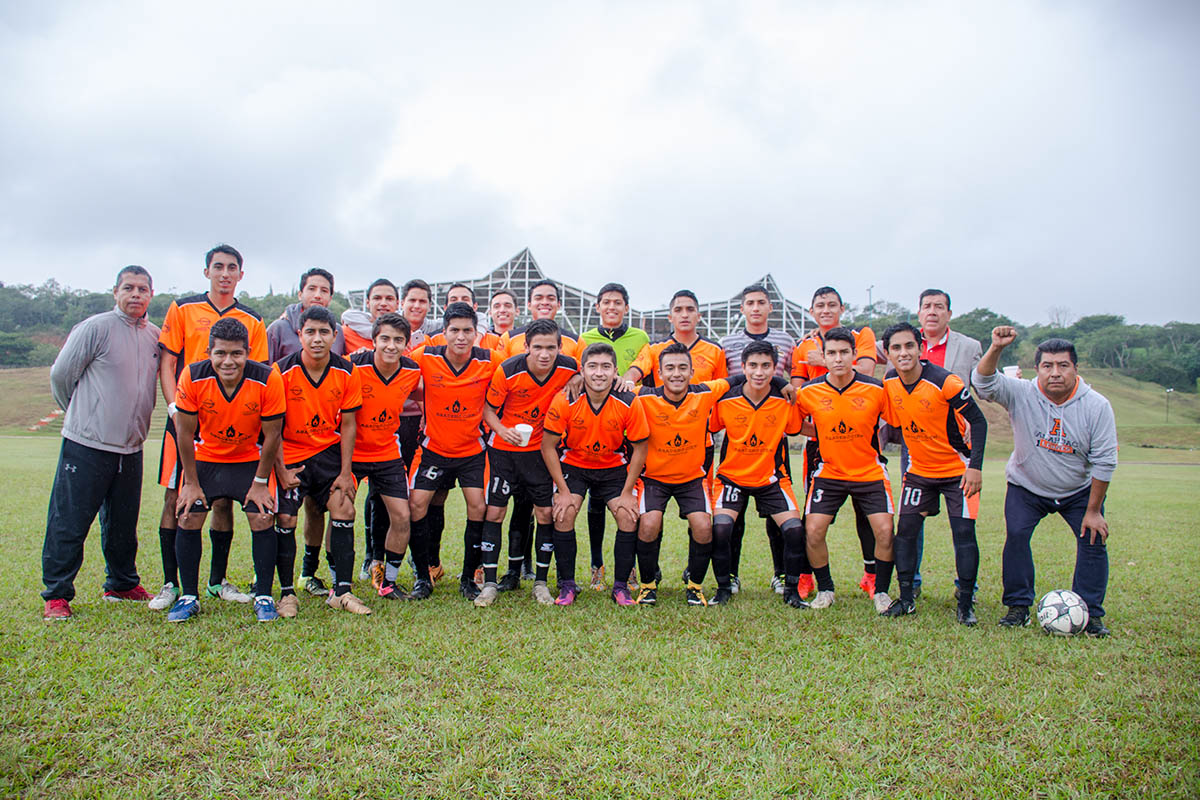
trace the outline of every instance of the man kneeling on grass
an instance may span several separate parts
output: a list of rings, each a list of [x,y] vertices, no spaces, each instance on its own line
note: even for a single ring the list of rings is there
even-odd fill
[[[198,587],[203,525],[213,501],[224,497],[241,503],[252,532],[252,551],[256,577],[254,609],[258,622],[271,622],[278,617],[271,590],[277,556],[277,539],[272,525],[276,501],[271,475],[278,452],[285,405],[283,381],[279,374],[260,362],[249,361],[249,335],[246,327],[234,318],[221,318],[210,327],[209,358],[189,365],[181,374],[175,397],[178,444],[183,483],[178,493],[176,511],[179,521],[175,543],[182,593],[166,615],[169,622],[184,622],[199,614]]]

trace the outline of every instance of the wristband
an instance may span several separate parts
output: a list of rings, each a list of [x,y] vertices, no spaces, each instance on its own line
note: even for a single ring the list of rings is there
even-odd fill
[[[170,402],[167,407],[167,412],[169,417],[173,417],[177,411],[177,407],[175,402]]]
[[[256,476],[253,478],[253,482],[259,484],[264,484],[264,485],[269,483],[269,478]]]

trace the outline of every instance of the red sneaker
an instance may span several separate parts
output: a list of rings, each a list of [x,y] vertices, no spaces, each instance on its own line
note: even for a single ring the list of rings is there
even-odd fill
[[[864,572],[863,576],[858,585],[860,589],[869,597],[873,597],[875,593],[875,574]]]
[[[797,590],[800,597],[807,600],[816,590],[815,580],[813,575],[811,573],[799,575]]]
[[[63,620],[72,617],[72,612],[69,603],[66,599],[58,598],[46,600],[45,604],[43,618],[46,620]]]
[[[131,589],[122,591],[115,591],[109,590],[104,592],[103,599],[110,602],[127,601],[133,601],[144,602],[154,599],[140,584]]]

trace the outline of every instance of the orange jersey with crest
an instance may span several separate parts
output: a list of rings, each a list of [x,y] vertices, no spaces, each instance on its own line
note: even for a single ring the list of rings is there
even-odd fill
[[[499,351],[502,356],[504,352],[501,344],[501,337],[494,333],[489,331],[478,331],[474,346],[493,351]],[[428,346],[445,346],[448,344],[444,332],[439,332],[430,336],[426,343]]]
[[[923,362],[921,376],[913,386],[906,386],[897,374],[891,371],[883,381],[888,400],[887,423],[902,431],[910,462],[908,469],[917,475],[930,478],[960,477],[968,466],[978,468],[982,464],[972,463],[972,446],[967,445],[964,435],[969,424],[962,414],[975,404],[970,392],[956,375],[929,362]]]
[[[500,348],[507,358],[525,354],[526,342],[525,327],[504,333],[500,338]],[[560,354],[578,360],[582,349],[576,339],[560,331],[561,338],[560,347]]]
[[[718,344],[701,336],[689,348],[693,369],[691,383],[695,384],[728,377],[727,363],[724,351]],[[641,382],[645,386],[662,386],[662,380],[659,361],[661,351],[677,341],[673,336],[666,340],[649,344],[643,347],[631,366],[637,368],[642,374]]]
[[[621,466],[628,463],[624,448],[625,440],[634,443],[647,439],[649,432],[641,405],[635,402],[636,396],[629,392],[611,390],[598,410],[593,408],[585,391],[571,404],[565,394],[559,393],[554,397],[545,421],[545,431],[562,437],[560,442],[566,449],[562,457],[563,464],[592,469],[601,469]]]
[[[385,380],[374,364],[374,349],[356,353],[350,357],[361,386],[362,404],[356,413],[356,431],[353,462],[375,462],[395,460],[401,458],[397,433],[401,411],[407,398],[420,381],[422,373],[416,362],[402,355],[399,367],[390,379]]]
[[[228,397],[210,360],[205,359],[188,365],[178,380],[174,402],[179,412],[198,416],[196,459],[203,462],[234,463],[258,462],[261,451],[259,440],[263,420],[281,419],[285,412],[284,387],[281,377],[266,365],[253,361],[246,362],[242,381]]]
[[[249,360],[266,363],[268,359],[268,349],[265,325],[259,315],[251,309],[238,302],[223,310],[218,310],[211,302],[206,293],[176,299],[170,304],[160,332],[159,343],[165,350],[177,356],[176,377],[180,376],[185,365],[208,359],[209,334],[212,324],[222,318],[234,318],[246,326],[249,336]]]
[[[792,362],[792,377],[807,381],[821,377],[829,372],[825,366],[807,364],[807,356],[810,351],[823,349],[824,341],[819,330],[797,343],[793,351]],[[871,328],[865,326],[858,329],[850,329],[855,339],[855,363],[862,358],[876,359],[876,336]]]
[[[420,367],[424,382],[425,431],[420,446],[448,458],[460,458],[474,455],[484,450],[482,427],[483,408],[493,374],[501,362],[499,353],[479,347],[472,347],[465,364],[460,370],[455,370],[446,357],[447,346],[428,345],[414,350],[410,356]]]
[[[880,419],[887,420],[887,395],[880,380],[855,372],[850,383],[840,391],[830,384],[827,375],[804,384],[797,392],[797,404],[804,415],[812,417],[820,453],[820,461],[813,477],[863,482],[887,479],[885,460],[880,452],[877,432]]]
[[[283,451],[285,464],[298,463],[340,442],[340,428],[343,413],[355,413],[362,404],[360,381],[351,362],[339,356],[331,354],[323,375],[315,383],[309,376],[302,362],[302,352],[297,352],[279,360],[272,368],[280,374],[284,385],[286,401],[286,414],[283,427]]]
[[[710,421],[710,429],[713,433],[725,429],[725,434],[717,467],[717,475],[722,481],[749,488],[758,488],[776,482],[783,473],[787,435],[798,435],[803,420],[798,408],[783,397],[779,387],[773,385],[764,399],[756,405],[744,393],[749,384],[741,384],[728,390],[718,399]]]
[[[528,369],[527,355],[523,354],[506,359],[494,372],[486,397],[487,403],[498,412],[502,424],[507,427],[523,423],[534,428],[528,446],[520,447],[510,444],[492,432],[488,435],[488,445],[499,450],[534,452],[540,449],[545,419],[555,395],[561,393],[567,383],[578,371],[576,360],[560,354],[544,379],[539,382]]]
[[[729,390],[729,381],[719,380],[690,385],[684,397],[677,403],[667,398],[662,387],[643,387],[636,400],[642,407],[649,431],[649,443],[643,476],[669,484],[680,484],[705,476],[710,414],[718,399]]]

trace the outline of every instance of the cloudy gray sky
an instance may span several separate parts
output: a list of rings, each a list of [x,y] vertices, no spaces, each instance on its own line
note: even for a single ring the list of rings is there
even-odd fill
[[[481,275],[527,245],[550,276],[589,288],[609,279],[626,282],[638,307],[659,307],[676,287],[691,286],[704,299],[725,298],[767,271],[802,301],[820,284],[833,283],[854,304],[883,299],[911,304],[927,284],[950,289],[958,312],[985,305],[1026,322],[1046,321],[1050,307],[1125,314],[1133,321],[1200,320],[1200,3],[1143,1],[744,3],[338,3],[54,3],[9,1],[0,5],[0,280],[103,288],[121,263],[150,267],[160,288],[203,288],[203,252],[215,241],[233,242],[246,255],[246,289],[286,288],[309,265],[329,267],[347,289],[376,277],[441,279]]]

